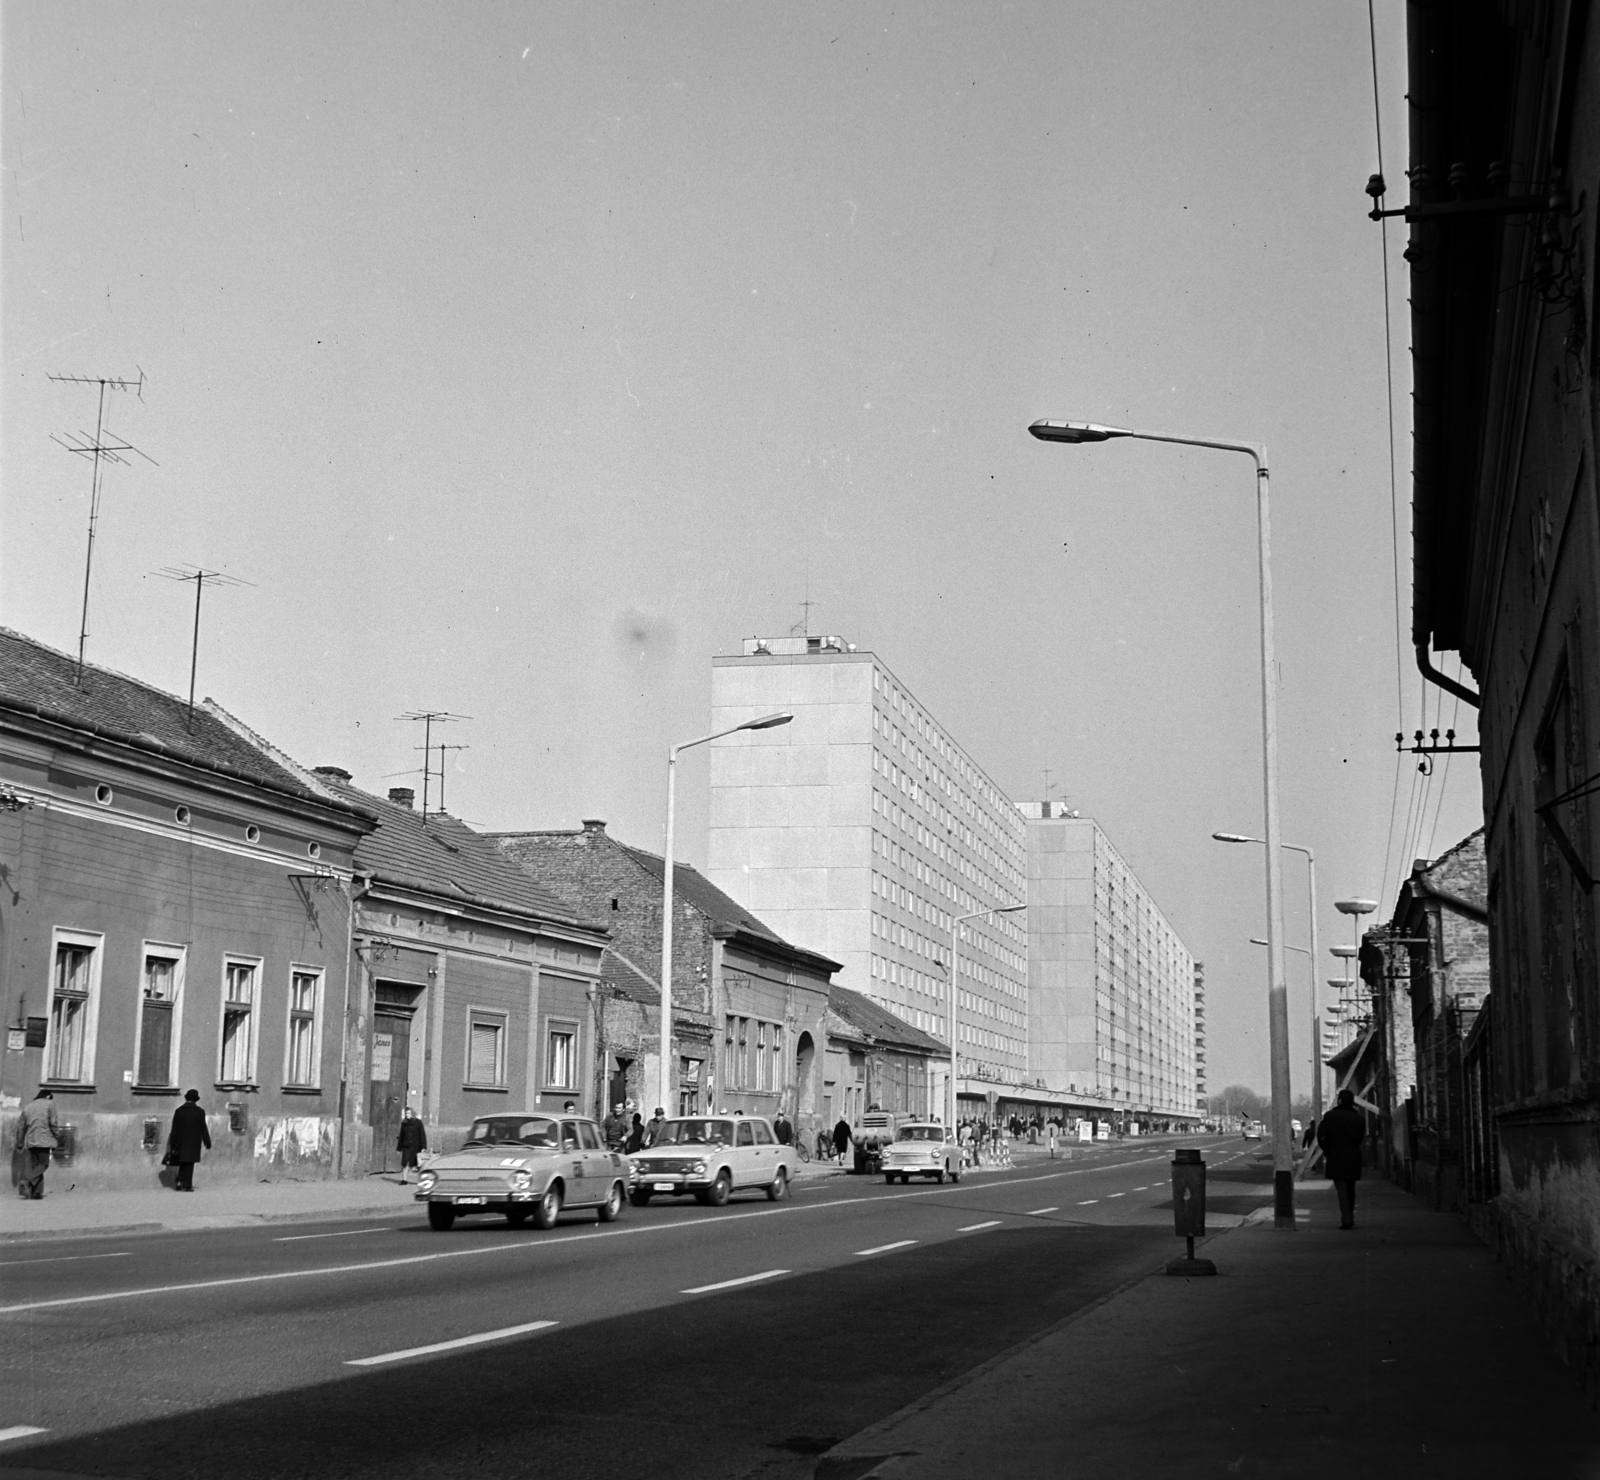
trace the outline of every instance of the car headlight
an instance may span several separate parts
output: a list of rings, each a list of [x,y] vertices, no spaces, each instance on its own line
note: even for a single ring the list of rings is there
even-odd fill
[[[431,1191],[437,1180],[436,1174],[431,1171],[425,1171],[419,1176],[418,1183],[419,1190],[425,1192]]]
[[[531,1174],[525,1170],[520,1170],[513,1173],[510,1183],[514,1191],[525,1191],[530,1187],[532,1181]]]
[[[693,1163],[692,1170],[693,1174],[697,1175],[701,1175],[705,1173],[707,1169],[707,1163],[703,1160],[698,1160]]]

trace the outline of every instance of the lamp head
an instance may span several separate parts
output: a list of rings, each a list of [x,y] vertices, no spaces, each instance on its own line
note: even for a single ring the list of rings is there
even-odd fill
[[[1245,835],[1223,832],[1214,832],[1211,836],[1215,840],[1230,843],[1257,843],[1262,841]]]
[[[768,715],[748,722],[738,728],[746,730],[761,730],[785,725],[791,722],[795,716],[790,712],[781,712]]]
[[[1373,912],[1378,908],[1378,901],[1354,898],[1335,901],[1335,909],[1344,914],[1358,916]]]
[[[1088,422],[1079,422],[1059,420],[1039,420],[1030,425],[1029,432],[1039,440],[1070,443],[1098,442],[1132,435],[1131,431]]]
[[[1335,945],[1330,947],[1330,952],[1337,957],[1347,960],[1354,959],[1359,956],[1359,950],[1353,946]]]

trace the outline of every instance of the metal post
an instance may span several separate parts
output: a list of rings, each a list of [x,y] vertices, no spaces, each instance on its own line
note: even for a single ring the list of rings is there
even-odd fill
[[[195,579],[196,591],[191,667],[191,677],[188,709],[191,724],[195,698],[197,671],[198,643],[200,627],[201,601],[205,580],[204,570],[197,572]]]
[[[1322,1057],[1317,916],[1317,897],[1314,853],[1307,848],[1311,961],[1312,1092],[1312,1120],[1319,1123],[1323,1113],[1324,1066]]]
[[[661,1048],[657,1103],[668,1116],[675,1114],[670,1104],[672,1043],[672,955],[674,900],[675,775],[679,746],[669,748],[668,764],[666,832],[663,877],[663,898],[660,1028]]]

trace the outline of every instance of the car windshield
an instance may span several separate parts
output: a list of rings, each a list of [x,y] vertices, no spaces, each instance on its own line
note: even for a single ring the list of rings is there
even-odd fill
[[[654,1141],[653,1145],[731,1145],[733,1141],[733,1127],[730,1121],[707,1119],[664,1120]]]
[[[482,1117],[473,1123],[463,1147],[501,1145],[519,1145],[554,1149],[558,1144],[558,1122],[541,1117],[509,1116]]]
[[[895,1139],[900,1142],[919,1141],[942,1141],[942,1128],[935,1126],[907,1126],[900,1128]]]

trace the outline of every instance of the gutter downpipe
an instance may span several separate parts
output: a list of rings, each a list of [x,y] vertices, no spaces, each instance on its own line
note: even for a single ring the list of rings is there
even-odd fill
[[[1415,643],[1416,656],[1419,669],[1423,677],[1476,708],[1481,707],[1481,698],[1479,694],[1441,672],[1431,663],[1428,640],[1420,640]]]
[[[347,1099],[350,1040],[350,1016],[351,982],[354,958],[354,918],[357,900],[370,890],[372,878],[370,874],[352,873],[347,920],[347,949],[345,963],[342,1024],[339,1100],[340,1143],[339,1150],[339,1178],[343,1178],[345,1167]]]

